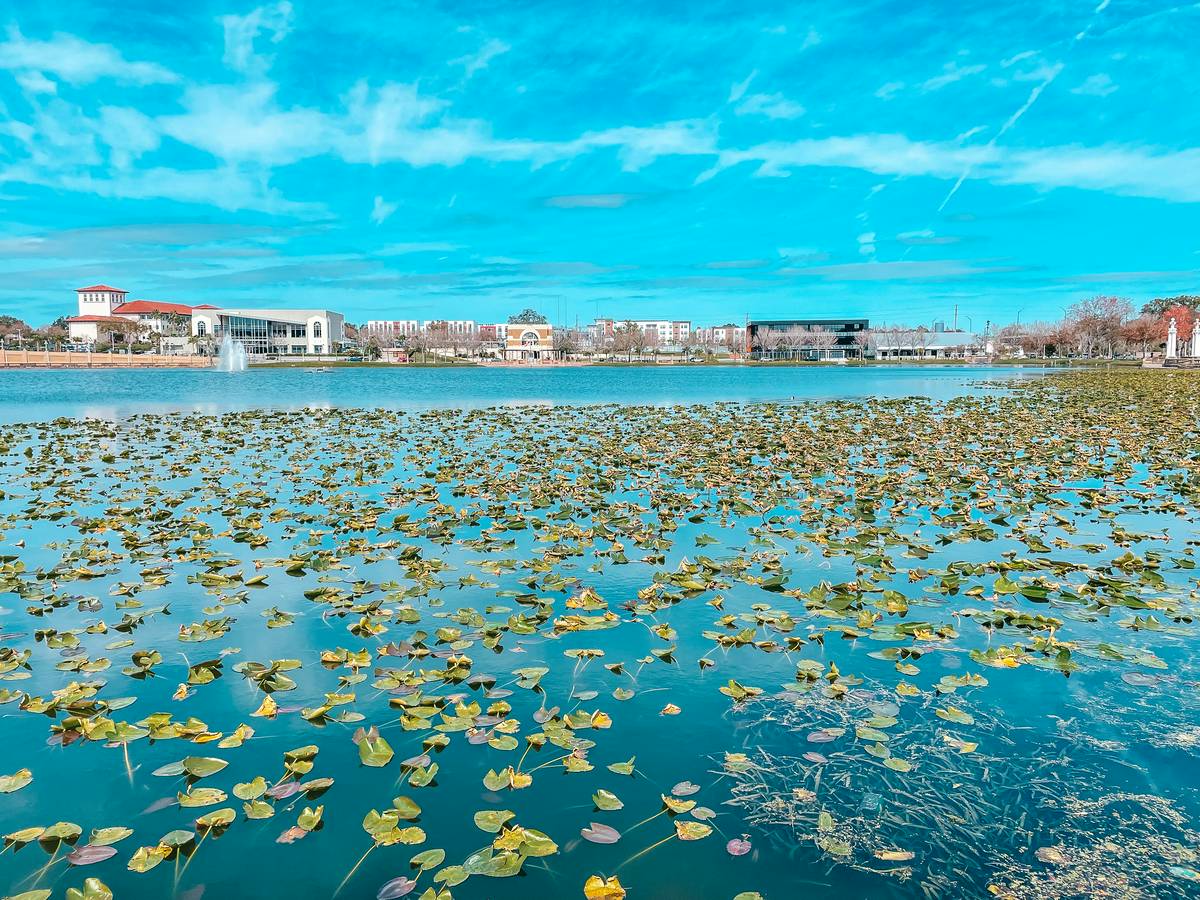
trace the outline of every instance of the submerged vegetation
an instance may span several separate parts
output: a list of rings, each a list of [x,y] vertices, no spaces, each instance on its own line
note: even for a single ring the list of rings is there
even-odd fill
[[[804,893],[946,897],[1190,896],[1200,880],[1194,768],[1200,760],[1195,554],[1200,495],[1200,379],[1188,372],[1067,373],[944,402],[919,399],[665,407],[514,408],[414,413],[347,409],[28,423],[0,432],[0,730],[5,748],[0,783],[0,878],[12,898],[199,897],[202,893],[403,898],[582,896],[599,900],[666,895],[776,899]]]

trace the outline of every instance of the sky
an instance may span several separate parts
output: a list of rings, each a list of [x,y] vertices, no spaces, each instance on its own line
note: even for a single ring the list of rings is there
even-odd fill
[[[867,316],[875,323],[933,323],[982,330],[985,324],[1056,318],[1077,299],[1102,293],[1144,300],[1200,290],[1200,79],[1194,77],[1200,3],[1082,0],[1073,2],[652,3],[382,3],[288,0],[273,3],[28,0],[0,11],[0,308],[37,325],[75,311],[74,288],[101,282],[127,290],[131,298],[226,306],[324,307],[343,312],[348,320],[466,318],[488,323],[531,306],[559,324],[614,318],[686,318],[703,325],[753,318]]]

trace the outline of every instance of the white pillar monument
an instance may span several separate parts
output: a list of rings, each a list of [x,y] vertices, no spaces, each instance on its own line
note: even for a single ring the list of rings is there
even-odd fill
[[[1194,322],[1191,344],[1191,358],[1200,358],[1200,318],[1196,318]]]
[[[1165,359],[1174,359],[1177,357],[1178,333],[1176,320],[1172,317],[1169,321],[1165,350]]]

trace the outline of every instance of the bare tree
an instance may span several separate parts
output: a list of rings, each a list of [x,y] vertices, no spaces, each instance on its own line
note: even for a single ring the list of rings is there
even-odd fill
[[[1118,297],[1099,295],[1076,302],[1068,308],[1064,321],[1072,326],[1080,353],[1085,356],[1102,355],[1110,358],[1114,355],[1121,337],[1121,326],[1132,316],[1133,306],[1129,301]]]
[[[838,339],[836,334],[823,326],[814,326],[806,331],[805,343],[806,348],[812,351],[817,359],[821,359],[823,355],[828,358],[829,352],[836,346]]]
[[[560,359],[565,359],[578,351],[581,345],[580,334],[573,330],[564,328],[554,330],[552,339],[554,354]]]
[[[853,344],[857,352],[860,359],[865,358],[867,350],[871,348],[872,338],[873,331],[868,330],[863,330],[853,334]]]

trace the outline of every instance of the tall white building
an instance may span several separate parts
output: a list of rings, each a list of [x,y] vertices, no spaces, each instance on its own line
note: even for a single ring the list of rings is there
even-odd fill
[[[77,289],[78,316],[97,316],[108,317],[112,316],[115,308],[123,304],[128,292],[102,284]]]
[[[115,331],[130,332],[130,323],[136,326],[131,335],[135,340],[149,338],[153,332],[167,339],[160,342],[160,347],[178,350],[185,349],[188,322],[194,307],[173,302],[146,300],[126,301],[127,291],[104,285],[95,285],[76,290],[78,314],[66,320],[69,337],[76,342],[95,343],[105,334]]]

